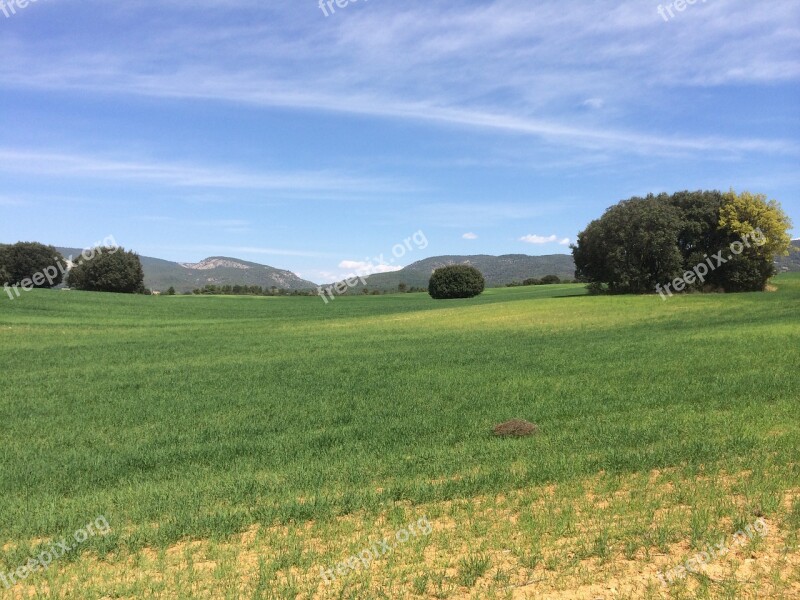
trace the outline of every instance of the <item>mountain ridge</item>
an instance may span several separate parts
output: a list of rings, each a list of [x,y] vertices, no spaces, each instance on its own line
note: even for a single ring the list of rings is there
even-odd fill
[[[144,284],[146,288],[163,292],[173,286],[178,294],[182,294],[210,285],[229,285],[258,286],[264,288],[273,287],[292,291],[316,289],[317,284],[301,278],[293,272],[270,266],[231,257],[217,256],[209,257],[197,263],[181,263],[140,255],[145,277]],[[83,250],[75,248],[60,248],[56,249],[66,257],[79,255]]]
[[[421,259],[399,270],[365,276],[366,286],[360,283],[350,289],[350,293],[362,293],[365,286],[368,290],[395,291],[401,283],[408,288],[427,288],[428,280],[435,269],[452,264],[469,264],[481,270],[489,287],[497,287],[529,278],[540,278],[546,275],[556,275],[563,279],[574,279],[574,263],[571,255],[559,254],[535,256],[523,254],[511,254],[499,255],[480,254],[476,255],[444,255]],[[210,285],[228,285],[259,286],[266,289],[273,287],[290,291],[301,290],[317,290],[318,284],[302,278],[291,271],[233,257],[211,256],[195,263],[173,261],[140,255],[145,276],[145,287],[162,292],[173,286],[177,293],[185,293]],[[787,257],[780,257],[775,261],[778,272],[800,271],[800,239],[792,240],[792,245],[796,250]],[[79,248],[57,247],[58,251],[67,258],[76,257],[83,251]]]
[[[446,255],[431,257],[417,261],[397,271],[375,274],[365,277],[367,289],[387,290],[397,289],[398,285],[404,284],[408,287],[416,287],[427,288],[429,278],[435,269],[450,265],[465,264],[473,266],[482,272],[488,287],[496,287],[531,278],[540,278],[546,275],[556,275],[563,279],[573,279],[575,275],[574,261],[571,255],[557,254],[534,256],[523,254],[489,255]],[[359,283],[353,290],[358,292],[366,286]]]

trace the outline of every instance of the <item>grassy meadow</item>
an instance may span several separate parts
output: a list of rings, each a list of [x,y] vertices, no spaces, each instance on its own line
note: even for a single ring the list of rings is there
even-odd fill
[[[0,592],[1,598],[800,598],[800,275],[782,275],[770,293],[717,295],[591,297],[578,285],[491,289],[477,299],[437,302],[422,294],[338,298],[326,306],[320,298],[151,297],[34,290],[13,301],[0,297],[0,372],[2,379],[0,445],[0,571],[8,573],[102,514],[113,532],[91,538],[48,568]],[[663,587],[656,575],[763,517],[770,532],[681,581]],[[424,516],[433,530],[397,546],[391,553],[326,585],[319,574]],[[540,435],[522,439],[493,438],[491,426],[514,417],[537,423]]]

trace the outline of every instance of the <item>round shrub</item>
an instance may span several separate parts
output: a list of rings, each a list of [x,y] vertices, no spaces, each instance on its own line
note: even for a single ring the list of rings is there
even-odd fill
[[[68,283],[71,288],[84,291],[123,293],[141,293],[145,291],[143,283],[144,275],[139,256],[131,251],[126,251],[122,248],[112,247],[100,247],[84,251],[79,258],[77,263],[69,273]]]
[[[471,266],[465,265],[453,265],[438,269],[433,273],[428,286],[430,296],[435,299],[471,298],[479,295],[485,290],[485,279],[479,270]]]
[[[34,242],[19,242],[15,244],[0,247],[0,283],[17,284],[26,279],[37,279],[31,283],[33,288],[48,288],[58,285],[62,282],[64,269],[64,258],[54,247]]]

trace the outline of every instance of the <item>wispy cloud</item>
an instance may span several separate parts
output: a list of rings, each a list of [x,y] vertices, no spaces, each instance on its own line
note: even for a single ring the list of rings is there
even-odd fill
[[[330,171],[302,171],[254,173],[234,168],[136,160],[116,160],[88,155],[0,148],[0,170],[13,174],[24,173],[29,175],[48,176],[64,178],[86,178],[158,184],[179,187],[223,189],[231,190],[306,191],[333,191],[370,193],[385,192],[401,193],[412,188],[399,181],[351,176]]]
[[[555,235],[547,236],[542,236],[534,234],[530,234],[520,238],[520,241],[531,244],[544,244],[556,242],[559,238]]]
[[[747,0],[707,3],[675,27],[666,27],[654,8],[637,0],[622,0],[614,4],[586,3],[571,7],[560,0],[498,0],[452,7],[413,0],[400,6],[387,3],[324,21],[314,26],[282,9],[245,2],[221,3],[202,8],[188,2],[165,2],[159,23],[149,22],[147,29],[134,28],[122,39],[105,37],[99,30],[95,52],[73,52],[70,36],[56,37],[35,49],[13,33],[0,43],[0,51],[17,59],[0,63],[0,85],[173,98],[191,98],[406,120],[534,137],[564,146],[638,154],[798,152],[797,144],[791,140],[729,135],[723,131],[672,133],[679,128],[619,127],[599,110],[587,111],[583,120],[564,113],[563,107],[582,105],[595,109],[611,104],[620,111],[667,102],[681,93],[674,87],[786,82],[800,80],[800,33],[788,24],[800,20],[800,8],[794,0],[771,0],[769,12]],[[88,2],[110,22],[135,23],[130,14],[147,8],[143,5],[117,6]],[[253,14],[253,24],[209,23],[208,8],[216,18],[234,9],[241,15]],[[317,9],[311,3],[305,20]]]
[[[474,233],[470,232],[462,234],[462,239],[469,240],[474,240],[478,239],[478,235]]]
[[[0,206],[24,206],[28,204],[26,201],[16,197],[6,196],[0,196]]]

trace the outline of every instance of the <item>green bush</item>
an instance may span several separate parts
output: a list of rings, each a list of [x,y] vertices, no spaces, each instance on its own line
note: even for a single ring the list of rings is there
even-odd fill
[[[4,285],[8,283],[12,283],[11,281],[11,277],[9,273],[3,264],[0,264],[0,285]]]
[[[789,254],[791,222],[778,203],[758,194],[711,191],[686,192],[626,200],[608,209],[601,218],[592,222],[579,234],[577,243],[573,248],[577,277],[588,284],[592,293],[650,293],[671,282],[683,278],[695,268],[708,263],[703,275],[694,277],[676,290],[741,292],[763,290],[775,271],[775,258]],[[723,261],[709,259],[718,254],[725,257]]]
[[[68,280],[70,287],[77,290],[122,293],[144,293],[144,275],[141,263],[138,255],[131,251],[126,251],[122,248],[96,248],[82,254],[77,265],[70,271]]]
[[[63,272],[66,267],[64,258],[54,247],[34,242],[19,242],[15,244],[0,247],[0,284],[18,284],[24,280],[36,280],[31,282],[33,288],[49,288],[61,284],[63,277]]]
[[[541,285],[548,285],[557,284],[561,283],[561,279],[555,275],[545,275],[541,280]]]
[[[428,288],[430,296],[435,299],[471,298],[479,295],[485,290],[485,280],[479,269],[466,265],[453,265],[437,269],[430,279]]]

